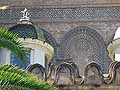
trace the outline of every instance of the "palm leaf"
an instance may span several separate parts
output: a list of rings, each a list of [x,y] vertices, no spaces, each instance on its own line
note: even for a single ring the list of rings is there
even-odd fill
[[[43,81],[39,81],[35,79],[37,78],[33,77],[35,76],[31,74],[26,71],[14,66],[10,65],[0,65],[0,88],[5,88],[1,90],[54,90],[54,88],[47,83]],[[10,89],[10,88],[14,88],[15,89]]]
[[[6,48],[10,50],[15,54],[18,55],[16,56],[22,60],[25,59],[26,55],[25,57],[25,51],[23,45],[18,38],[18,35],[12,32],[11,32],[4,28],[0,28],[0,47]]]

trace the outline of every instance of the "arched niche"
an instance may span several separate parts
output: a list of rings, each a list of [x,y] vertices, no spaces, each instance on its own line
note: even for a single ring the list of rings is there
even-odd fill
[[[59,65],[58,66],[56,69],[55,75],[56,73],[55,78],[54,85],[60,86],[69,85],[73,85],[75,81],[74,69],[73,68],[71,64],[65,62]]]
[[[36,63],[36,64],[29,65],[27,68],[28,72],[29,72],[35,75],[37,79],[45,80],[45,82],[47,78],[46,74],[45,69],[42,65]]]
[[[108,54],[106,46],[104,41],[100,34],[95,30],[87,27],[78,27],[66,33],[61,42],[60,55],[62,55],[63,58],[71,58],[72,61],[77,65],[79,69],[80,75],[83,75],[84,70],[86,65],[92,61],[94,61],[100,64],[100,66],[105,74],[108,70],[109,63],[111,62],[110,57],[109,59]]]
[[[85,69],[84,76],[84,84],[96,85],[100,85],[104,83],[102,70],[101,69],[99,65],[95,62],[91,62],[93,63],[88,64]]]

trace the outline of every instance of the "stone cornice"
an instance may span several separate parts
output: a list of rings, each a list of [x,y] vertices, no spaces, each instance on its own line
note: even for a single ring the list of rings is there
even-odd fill
[[[33,7],[31,8],[70,8],[83,7],[107,7],[120,6],[120,2],[118,3],[95,3],[93,4],[89,3],[85,4],[83,3],[79,3],[65,4],[54,4],[48,5],[50,4],[44,4],[40,3],[39,5],[32,4],[28,4],[14,5],[10,5],[10,8],[21,8],[25,7],[29,8]]]

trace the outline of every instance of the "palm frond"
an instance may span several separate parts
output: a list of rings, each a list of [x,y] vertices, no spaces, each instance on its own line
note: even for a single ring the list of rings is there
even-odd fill
[[[35,76],[31,74],[26,71],[14,66],[10,65],[0,65],[0,88],[4,88],[3,90],[9,90],[5,88],[15,88],[17,89],[8,89],[11,90],[54,90],[54,88],[47,83],[43,81],[39,81],[35,79],[37,78],[33,77]]]
[[[14,53],[22,60],[25,58],[25,51],[23,45],[19,39],[18,40],[18,35],[12,32],[11,32],[4,28],[0,28],[0,47],[6,48],[10,50]]]

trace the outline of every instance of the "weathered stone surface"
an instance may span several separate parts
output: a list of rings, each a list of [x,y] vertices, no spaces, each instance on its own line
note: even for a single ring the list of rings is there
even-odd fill
[[[115,63],[115,64],[113,68],[113,72],[112,70],[113,74],[113,79],[111,83],[114,84],[118,84],[116,85],[120,84],[120,62],[119,62]]]
[[[108,21],[117,20],[115,21],[119,20],[120,12],[119,8],[120,8],[119,6],[115,6],[111,8],[111,6],[106,7],[102,8],[104,7],[76,7],[63,8],[45,7],[36,7],[38,8],[34,7],[32,8],[25,6],[21,6],[19,7],[11,7],[5,10],[2,10],[0,13],[0,18],[2,21],[0,22],[5,22],[5,18],[6,19],[10,20],[11,23],[12,22],[17,20],[22,16],[20,12],[21,11],[25,8],[25,7],[29,9],[31,19],[33,20],[45,22],[62,22],[67,21],[65,22],[70,21],[98,21],[96,20],[103,21]],[[12,20],[11,22],[11,18]]]
[[[41,27],[47,30],[52,33],[52,34],[56,39],[58,42],[59,43],[63,36],[66,32],[73,29],[77,27],[86,26],[95,29],[104,39],[105,43],[106,41],[107,46],[111,41],[115,32],[120,25],[119,20],[120,15],[119,10],[120,10],[118,6],[116,7],[112,7],[111,9],[111,6],[107,7],[90,7],[90,8],[86,6],[87,7],[75,7],[73,8],[71,7],[67,9],[68,8],[51,8],[37,7],[39,8],[32,7],[28,7],[28,9],[30,13],[30,17],[33,22],[40,27]],[[10,27],[11,26],[17,23],[19,19],[22,16],[20,12],[21,11],[25,8],[22,6],[19,7],[11,7],[8,9],[0,12],[0,26]]]
[[[11,26],[17,23],[17,22],[21,16],[21,15],[20,11],[24,9],[25,7],[28,8],[28,9],[30,13],[30,17],[34,24],[39,26],[50,32],[52,35],[56,40],[58,44],[58,46],[54,48],[56,48],[61,46],[60,44],[63,39],[64,35],[71,30],[72,30],[78,27],[84,27],[82,26],[89,27],[95,30],[103,39],[105,41],[105,45],[107,48],[107,46],[112,40],[115,32],[120,25],[119,21],[120,19],[120,9],[119,4],[115,4],[116,2],[119,3],[119,1],[115,0],[68,0],[31,0],[33,1],[29,0],[1,0],[0,3],[0,4],[5,5],[10,5],[10,7],[6,10],[2,10],[0,13],[0,26],[4,26],[9,28]],[[59,54],[60,50],[56,50],[55,55]],[[106,63],[108,63],[108,61],[104,61],[103,66],[106,66]],[[85,44],[86,45],[85,47],[89,46],[86,44]],[[76,5],[78,4],[82,4],[80,5]],[[83,4],[87,4],[86,5],[82,5]],[[83,41],[79,41],[77,42],[81,42]],[[78,40],[78,39],[79,38],[75,39]],[[84,56],[85,55],[81,56],[84,57]],[[104,59],[107,60],[107,58]],[[94,4],[99,4],[97,5]],[[53,40],[52,38],[51,41]],[[90,53],[93,54],[95,53]],[[113,4],[114,2],[114,6]]]
[[[57,67],[56,71],[55,75],[56,74],[55,78],[54,85],[59,86],[61,86],[64,85],[62,86],[67,85],[74,85],[75,80],[74,71],[72,65],[71,65],[68,63],[65,62],[61,64]]]
[[[28,71],[36,76],[36,78],[41,80],[41,79],[46,81],[46,77],[47,79],[46,74],[45,68],[41,65],[39,64],[34,64],[27,67],[27,69]]]
[[[104,77],[104,82],[107,84],[111,84],[112,83],[115,76],[115,72],[113,71],[115,71],[114,66],[115,68],[116,63],[118,63],[118,61],[113,61],[109,66],[109,71],[107,77]]]
[[[118,0],[0,0],[0,4],[3,5],[3,4],[16,5],[68,5],[83,4],[111,4],[114,3],[112,4],[116,3],[120,3],[120,1]]]
[[[103,74],[101,69],[99,65],[98,64],[94,62],[95,63],[91,62],[93,63],[88,64],[85,69],[84,78],[84,84],[91,85],[100,85],[104,84],[103,78]]]
[[[59,90],[120,90],[120,86],[116,85],[108,85],[94,86],[86,85],[82,85],[80,86],[67,86],[69,87],[65,86],[67,87],[61,87],[64,88]]]
[[[81,75],[83,76],[83,73],[86,65],[91,62],[94,61],[100,64],[100,66],[102,69],[104,73],[108,70],[108,66],[109,66],[111,60],[109,59],[106,49],[105,43],[102,37],[94,30],[90,28],[84,27],[82,27],[78,28],[80,27],[76,28],[72,30],[65,34],[65,35],[62,42],[61,43],[61,48],[60,48],[61,50],[60,55],[63,54],[63,57],[66,58],[71,58],[72,61],[78,66],[80,74]]]

